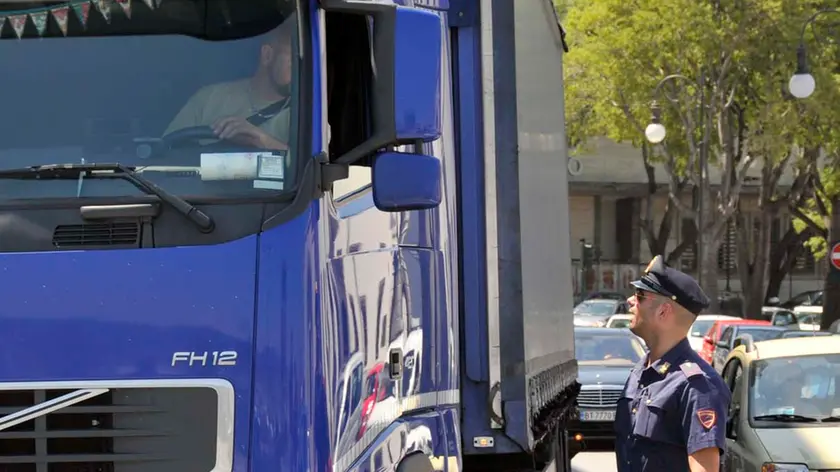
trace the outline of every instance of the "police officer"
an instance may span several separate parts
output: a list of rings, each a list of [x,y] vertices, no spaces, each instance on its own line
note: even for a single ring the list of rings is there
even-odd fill
[[[720,375],[691,348],[686,336],[697,315],[709,305],[709,299],[692,277],[666,265],[661,256],[657,256],[650,262],[642,278],[632,283],[637,293],[628,299],[633,316],[629,329],[645,341],[649,349],[648,357],[635,366],[628,379],[618,404],[615,424],[617,469],[622,472],[718,472],[725,447],[725,426],[731,395]]]

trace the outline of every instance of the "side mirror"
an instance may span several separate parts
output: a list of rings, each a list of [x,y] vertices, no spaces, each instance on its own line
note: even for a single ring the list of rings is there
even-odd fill
[[[724,341],[718,341],[716,344],[717,347],[723,348],[725,349],[729,347],[729,345]]]
[[[396,212],[428,209],[437,207],[442,200],[441,181],[441,162],[436,157],[419,154],[392,152],[385,152],[377,155],[373,163],[372,187],[374,204],[379,210],[387,212]]]
[[[440,52],[443,40],[443,24],[440,16],[430,11],[398,6],[393,3],[375,2],[368,0],[319,0],[323,10],[363,15],[372,19],[374,72],[372,92],[372,133],[368,139],[334,162],[341,164],[351,164],[361,158],[372,154],[388,146],[432,142],[440,137],[442,126],[440,102],[442,68]]]
[[[772,297],[767,300],[767,305],[770,306],[775,306],[779,304],[780,304],[780,299],[777,297]]]

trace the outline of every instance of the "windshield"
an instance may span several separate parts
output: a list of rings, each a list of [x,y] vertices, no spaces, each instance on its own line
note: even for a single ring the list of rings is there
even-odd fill
[[[840,374],[840,354],[792,357],[754,361],[750,383],[750,413],[753,418],[768,415],[797,415],[811,418],[824,419],[830,416],[840,416],[840,403],[836,391],[836,383]]]
[[[631,320],[627,318],[617,318],[615,319],[611,319],[609,323],[608,327],[613,328],[627,328],[630,326]]]
[[[96,2],[28,2],[0,0],[0,15],[4,26],[0,40],[0,55],[5,63],[0,79],[5,113],[0,118],[0,170],[48,164],[115,163],[134,167],[148,179],[172,193],[188,197],[260,196],[294,187],[297,170],[295,154],[297,120],[298,25],[292,2],[253,0],[237,2],[186,0],[106,2],[101,9]],[[83,176],[79,179],[45,180],[5,179],[0,186],[0,200],[127,196],[144,194],[124,179],[94,179]]]
[[[766,329],[750,327],[739,327],[736,336],[741,336],[747,334],[751,336],[754,342],[762,341],[779,338],[784,331],[781,331],[777,329]]]
[[[590,300],[580,303],[574,310],[574,314],[585,315],[610,315],[615,313],[617,303],[615,301],[603,300]]]
[[[635,364],[641,360],[645,353],[644,347],[630,334],[594,334],[575,332],[575,352],[578,362],[599,362],[610,361],[614,363]]]
[[[821,315],[817,313],[811,314],[802,314],[798,315],[798,319],[799,323],[804,324],[813,324],[817,325],[821,324]]]
[[[695,337],[702,337],[706,335],[706,334],[715,322],[715,320],[696,320],[692,325],[690,331],[690,336]]]

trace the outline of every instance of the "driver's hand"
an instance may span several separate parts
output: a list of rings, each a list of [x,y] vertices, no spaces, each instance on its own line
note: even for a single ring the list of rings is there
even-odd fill
[[[260,128],[251,124],[244,117],[226,117],[218,120],[211,125],[213,132],[221,139],[228,140],[238,144],[262,149],[283,150],[287,150],[288,146],[275,138]]]

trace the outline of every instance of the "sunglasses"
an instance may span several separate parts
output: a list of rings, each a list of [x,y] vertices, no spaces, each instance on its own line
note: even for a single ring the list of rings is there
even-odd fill
[[[644,291],[646,290],[636,289],[635,292],[635,296],[636,300],[640,302],[649,297],[650,292]]]

